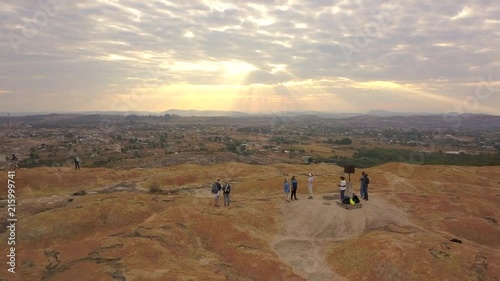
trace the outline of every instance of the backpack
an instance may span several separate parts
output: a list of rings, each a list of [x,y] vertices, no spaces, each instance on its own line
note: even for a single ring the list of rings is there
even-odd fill
[[[366,176],[366,184],[369,184],[370,182],[368,176]]]
[[[344,199],[342,200],[342,204],[348,204],[349,206],[350,202],[350,197],[348,196],[344,196]]]
[[[354,194],[352,199],[354,202],[355,203],[359,203],[360,201],[358,196]]]
[[[225,185],[223,191],[224,189],[224,193],[230,193],[231,187],[229,184],[227,184]]]
[[[212,192],[213,194],[217,194],[219,191],[218,185],[216,181],[212,186]]]

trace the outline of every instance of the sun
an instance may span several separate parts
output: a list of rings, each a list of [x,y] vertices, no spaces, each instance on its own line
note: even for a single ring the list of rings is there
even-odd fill
[[[224,71],[222,75],[222,84],[229,85],[239,85],[243,84],[246,80],[249,74],[254,71],[259,70],[257,67],[252,64],[246,62],[240,61],[225,61],[221,63],[222,68],[223,66]]]

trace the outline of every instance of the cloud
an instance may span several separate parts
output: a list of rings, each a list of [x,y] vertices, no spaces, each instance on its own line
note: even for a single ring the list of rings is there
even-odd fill
[[[130,0],[116,1],[106,0],[83,2],[62,0],[41,2],[21,0],[0,6],[0,64],[0,82],[11,98],[0,106],[0,110],[23,108],[28,111],[77,110],[85,100],[97,110],[105,108],[94,101],[104,97],[148,91],[147,96],[155,96],[160,88],[167,85],[182,85],[182,89],[191,91],[203,84],[225,97],[222,85],[240,85],[253,88],[253,92],[269,93],[287,97],[304,107],[305,99],[312,102],[314,95],[324,102],[313,105],[334,104],[342,96],[343,106],[357,112],[373,109],[415,110],[414,105],[422,106],[419,111],[434,110],[443,112],[454,106],[453,102],[475,95],[475,89],[481,85],[481,77],[493,77],[485,83],[493,86],[498,80],[500,69],[500,22],[498,18],[500,7],[490,0],[431,1],[381,2],[373,0],[255,1],[229,1],[203,0],[180,3],[165,0],[140,3]],[[499,114],[490,105],[499,103],[499,95],[491,94],[474,110]],[[130,108],[147,111],[143,106],[153,100],[146,102],[130,102]],[[429,96],[440,97],[438,106],[429,107]],[[235,110],[247,110],[243,103],[234,102]],[[197,103],[194,93],[191,101],[181,100],[192,106]],[[242,99],[240,91],[226,90]],[[360,91],[366,103],[358,104]],[[498,88],[481,86],[492,93]],[[50,8],[43,3],[60,3]],[[402,92],[414,98],[401,98]],[[204,94],[217,94],[207,89]]]

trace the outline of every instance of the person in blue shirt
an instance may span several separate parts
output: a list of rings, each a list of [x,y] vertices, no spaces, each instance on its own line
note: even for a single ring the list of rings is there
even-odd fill
[[[290,185],[285,177],[284,184],[284,188],[285,198],[286,202],[290,202],[289,198],[290,190]]]
[[[360,184],[360,194],[361,198],[365,199],[363,198],[365,198],[364,191],[364,187],[363,183],[365,174],[365,172],[363,171],[361,176],[359,180]]]

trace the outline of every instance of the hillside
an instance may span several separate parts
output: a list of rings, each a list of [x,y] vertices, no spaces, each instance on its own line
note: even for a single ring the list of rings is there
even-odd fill
[[[417,166],[407,164],[391,163],[364,170],[371,176],[370,198],[361,209],[345,210],[336,204],[338,176],[342,174],[341,167],[326,164],[306,165],[275,164],[266,166],[237,163],[226,163],[212,166],[182,165],[165,168],[120,170],[99,168],[76,171],[70,168],[45,168],[23,169],[16,172],[16,190],[18,223],[16,230],[16,275],[7,272],[6,255],[2,254],[0,261],[5,267],[0,273],[0,280],[120,280],[421,280],[500,280],[500,167]],[[233,183],[232,206],[214,208],[209,186],[218,177]],[[285,204],[282,192],[282,179],[296,175],[299,181],[298,200]],[[307,200],[306,174],[315,173],[315,199]],[[5,205],[6,189],[2,189],[0,195],[3,222],[7,211]],[[148,186],[157,181],[163,191],[155,194],[149,193]],[[4,225],[1,232],[4,250],[8,234]],[[355,191],[361,170],[351,176]],[[0,182],[8,182],[4,170],[0,175]],[[461,244],[450,242],[452,238],[461,239]]]

